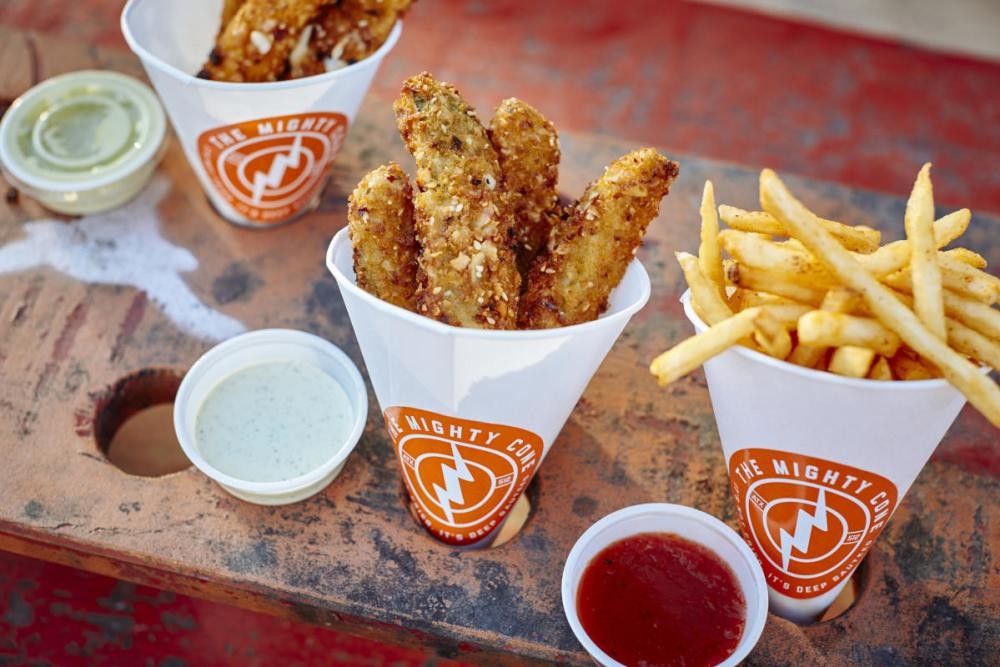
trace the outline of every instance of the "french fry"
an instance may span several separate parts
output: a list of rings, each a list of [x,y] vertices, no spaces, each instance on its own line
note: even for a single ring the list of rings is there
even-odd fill
[[[934,208],[932,187],[929,174],[931,165],[927,162],[919,172],[906,206],[904,221],[907,238],[911,246],[911,275],[913,284],[914,310],[916,314],[929,330],[943,340],[946,339],[945,321],[940,268],[937,257],[935,239],[933,230]]]
[[[828,348],[824,346],[809,345],[799,342],[793,349],[787,359],[791,363],[808,368],[816,368],[827,354]]]
[[[856,291],[852,289],[844,287],[839,287],[831,289],[827,292],[821,305],[821,309],[826,311],[838,313],[851,313],[858,309],[862,304],[863,300],[860,294]]]
[[[755,325],[755,321],[759,316],[761,311],[757,308],[750,308],[734,315],[730,318],[710,327],[704,331],[681,342],[674,347],[655,358],[649,369],[657,378],[661,385],[665,385],[688,374],[708,360],[744,339],[752,335]]]
[[[964,293],[985,303],[993,305],[1000,297],[1000,279],[968,264],[947,253],[938,253],[938,260],[942,275],[942,280],[944,287],[960,293]]]
[[[973,299],[945,290],[944,297],[945,310],[947,315],[986,336],[995,340],[1000,340],[1000,311]]]
[[[747,308],[756,306],[778,304],[790,304],[797,303],[789,299],[772,294],[752,290],[740,287],[736,287],[728,299],[728,304],[733,312],[738,312]]]
[[[806,313],[814,309],[809,305],[790,302],[788,303],[767,303],[760,305],[760,308],[780,323],[786,329],[794,329],[797,325],[799,318]]]
[[[770,307],[761,307],[759,315],[755,318],[753,339],[763,352],[778,359],[785,359],[791,351],[792,345],[791,337],[785,324],[773,312]]]
[[[995,369],[1000,369],[1000,345],[975,331],[949,318],[946,322],[948,337],[948,342],[954,349]]]
[[[828,368],[829,372],[848,377],[863,378],[867,376],[871,367],[876,354],[873,350],[864,347],[848,346],[842,346],[835,350],[830,360]]]
[[[803,303],[817,306],[821,303],[826,291],[822,289],[794,283],[789,279],[788,275],[746,266],[732,260],[728,260],[724,263],[727,279],[736,286],[759,292],[765,292]]]
[[[943,248],[953,241],[960,237],[966,230],[971,221],[971,212],[967,209],[960,209],[944,216],[938,219],[934,222],[934,237],[937,248]]]
[[[981,255],[973,251],[963,247],[960,247],[939,252],[939,261],[943,256],[950,257],[977,269],[985,269],[987,266],[987,260]]]
[[[784,273],[797,277],[799,282],[807,281],[811,284],[822,286],[834,285],[835,281],[823,267],[807,250],[799,250],[793,245],[775,242],[760,238],[752,233],[730,229],[718,233],[721,246],[740,263],[752,267]],[[905,241],[897,241],[881,247],[869,254],[852,253],[853,257],[869,272],[877,276],[888,275],[906,266],[910,259],[911,251],[909,243]]]
[[[706,181],[700,208],[701,224],[701,237],[698,255],[698,261],[703,275],[715,284],[720,297],[725,297],[725,284],[721,254],[718,241],[719,225],[714,196],[714,191],[711,181]]]
[[[889,359],[889,364],[894,376],[901,380],[908,381],[934,379],[937,375],[920,361],[919,357],[911,350],[902,346],[897,354]]]
[[[871,275],[862,269],[858,263],[819,222],[814,215],[793,197],[773,171],[766,169],[761,174],[761,198],[763,208],[779,219],[792,235],[809,248],[844,285],[854,288],[862,294],[872,312],[914,350],[940,370],[946,378],[968,398],[993,425],[1000,426],[1000,388],[987,376],[925,327],[917,316]]]
[[[871,368],[868,374],[869,378],[874,380],[889,381],[893,380],[892,370],[888,361],[884,356],[878,356]]]
[[[733,312],[728,304],[723,300],[715,284],[704,275],[699,259],[688,253],[678,252],[675,255],[681,267],[691,292],[692,304],[696,312],[706,324],[714,325],[732,316]]]
[[[892,356],[898,349],[901,343],[899,336],[874,319],[820,310],[815,310],[805,314],[799,319],[797,331],[799,342],[809,345],[834,347],[853,346],[869,348],[885,356]]]
[[[787,236],[788,234],[784,226],[770,214],[765,212],[750,212],[731,206],[723,205],[718,208],[720,217],[730,228],[745,231]],[[832,220],[820,219],[821,223],[846,249],[864,253],[871,252],[878,248],[881,240],[879,231],[868,227],[847,225]]]

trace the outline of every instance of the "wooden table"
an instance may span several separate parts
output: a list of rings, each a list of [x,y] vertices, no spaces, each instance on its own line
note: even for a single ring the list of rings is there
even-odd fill
[[[683,168],[641,255],[653,281],[653,298],[627,329],[581,399],[530,491],[536,510],[522,532],[509,544],[493,550],[460,553],[434,542],[412,521],[374,396],[367,430],[339,479],[324,492],[300,504],[271,508],[240,503],[194,469],[156,478],[128,476],[108,462],[95,441],[94,413],[121,379],[151,368],[179,375],[212,344],[171,320],[154,295],[129,285],[83,283],[49,266],[0,275],[0,548],[142,583],[256,609],[394,643],[425,645],[445,656],[492,663],[588,662],[563,617],[559,588],[562,564],[575,539],[594,521],[621,506],[663,500],[695,506],[736,524],[704,378],[699,374],[660,390],[645,369],[650,358],[690,332],[677,300],[684,285],[672,251],[697,248],[697,204],[703,180],[712,178],[719,200],[751,208],[755,199],[757,170],[676,154],[663,147]],[[829,623],[800,627],[772,616],[750,664],[893,663],[988,663],[1000,652],[1000,579],[993,554],[1000,552],[995,428],[967,407],[909,493],[865,563],[860,599],[849,612]],[[336,286],[322,262],[328,240],[344,223],[346,196],[365,170],[392,158],[413,169],[395,131],[389,100],[369,98],[350,134],[319,210],[286,228],[264,232],[239,229],[220,220],[210,208],[174,140],[148,193],[129,209],[136,226],[149,219],[163,241],[190,252],[198,266],[181,275],[201,303],[252,328],[280,326],[311,331],[337,344],[365,368]],[[132,57],[60,43],[30,44],[23,34],[0,31],[0,56],[5,61],[0,98],[9,100],[33,81],[59,71],[97,65],[140,74]],[[898,238],[905,200],[788,176],[788,183],[822,215],[875,226]],[[563,133],[562,191],[576,195],[610,160],[635,147],[627,142]],[[22,196],[0,206],[0,249],[33,233],[30,221],[56,218]],[[967,244],[1000,266],[999,221],[977,215]],[[49,228],[53,245],[78,253],[82,221],[59,220]]]

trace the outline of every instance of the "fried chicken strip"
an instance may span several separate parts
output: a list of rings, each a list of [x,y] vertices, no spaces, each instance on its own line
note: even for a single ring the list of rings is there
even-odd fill
[[[289,66],[288,59],[298,43],[304,29],[323,7],[334,4],[337,0],[245,0],[221,32],[207,62],[197,76],[214,80],[236,82],[265,82],[286,78]]]
[[[512,216],[506,209],[502,193],[497,155],[475,113],[452,85],[438,82],[426,72],[406,80],[394,108],[401,136],[415,159],[417,168],[414,202],[416,236],[422,248],[420,266],[425,280],[418,290],[418,308],[420,313],[455,326],[496,329],[511,329],[515,326],[520,282],[511,241]]]
[[[489,135],[492,143],[497,152],[504,179],[504,186],[516,221],[518,269],[524,276],[537,256],[546,249],[551,229],[559,217],[557,185],[560,154],[555,127],[537,110],[517,98],[508,98],[498,107],[490,124]]]
[[[419,247],[414,236],[412,191],[405,172],[394,162],[379,167],[365,175],[349,198],[348,223],[353,249],[353,259],[357,285],[380,299],[415,312]]]
[[[352,64],[369,56],[382,46],[395,24],[412,5],[414,0],[342,0],[338,3],[322,8],[319,14],[311,24],[308,48],[294,50],[290,57],[290,79],[319,74]]]
[[[606,309],[610,293],[618,285],[641,242],[647,226],[657,215],[660,202],[679,173],[679,166],[651,148],[643,148],[621,157],[607,167],[603,175],[589,186],[566,220],[559,223],[553,231],[550,254],[539,258],[529,272],[527,288],[522,296],[519,324],[520,328],[539,329],[571,325],[595,319]]]

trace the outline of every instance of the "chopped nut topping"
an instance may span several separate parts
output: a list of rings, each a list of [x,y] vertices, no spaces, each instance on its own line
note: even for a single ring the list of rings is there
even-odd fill
[[[259,53],[266,54],[271,50],[272,44],[272,39],[267,35],[254,29],[250,34],[250,40]]]

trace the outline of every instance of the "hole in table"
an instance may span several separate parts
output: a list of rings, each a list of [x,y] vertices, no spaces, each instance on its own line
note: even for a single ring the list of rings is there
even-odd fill
[[[191,464],[182,451],[175,435],[172,416],[174,399],[182,377],[171,369],[144,369],[123,378],[107,389],[95,405],[94,430],[98,447],[111,463],[127,474],[150,477],[157,477],[189,468]]]
[[[867,587],[868,577],[867,558],[860,563],[860,564],[847,584],[824,614],[819,618],[820,623],[832,620],[844,614],[852,608]]]
[[[499,529],[496,536],[487,549],[497,548],[509,542],[521,532],[532,515],[533,509],[537,507],[539,492],[539,479],[535,477],[515,503],[503,524]],[[404,483],[400,480],[400,494],[402,502],[408,507],[411,518],[422,528],[426,530],[418,515],[415,503],[411,500]],[[437,541],[434,537],[428,536],[433,540]]]

